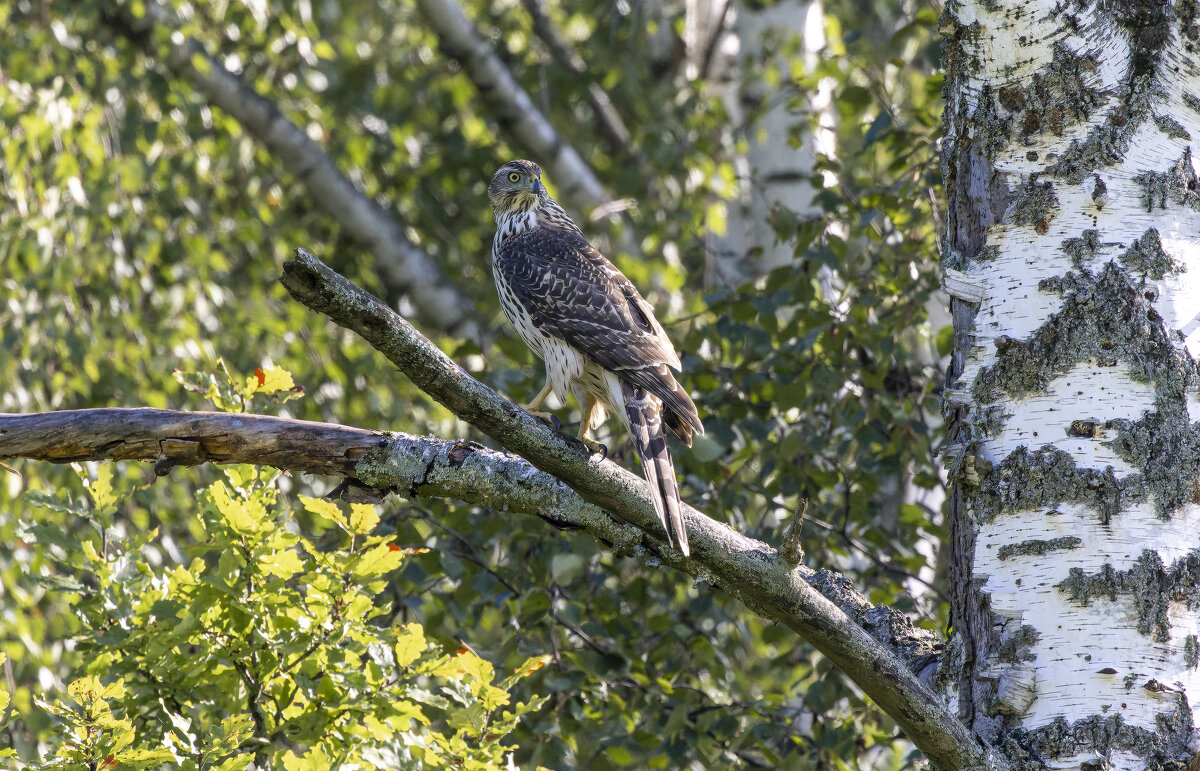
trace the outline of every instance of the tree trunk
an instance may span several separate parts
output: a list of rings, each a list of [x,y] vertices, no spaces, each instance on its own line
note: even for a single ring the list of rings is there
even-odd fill
[[[1020,768],[1091,769],[1183,769],[1199,748],[1191,704],[1200,694],[1200,505],[1200,404],[1195,354],[1200,340],[1200,199],[1191,143],[1200,136],[1199,28],[1195,3],[1128,2],[1029,3],[1007,6],[983,0],[948,5],[946,146],[945,165],[949,214],[944,266],[955,325],[955,349],[946,396],[949,439],[944,456],[954,485],[951,500],[953,656],[944,677],[962,719]]]
[[[746,127],[747,150],[743,200],[739,218],[749,247],[762,250],[750,260],[748,276],[762,275],[794,261],[794,243],[779,240],[774,225],[777,210],[786,210],[801,220],[817,218],[822,213],[814,201],[818,188],[813,185],[818,148],[832,157],[834,151],[829,137],[815,136],[808,130],[811,113],[823,113],[830,122],[828,90],[810,94],[803,94],[789,82],[795,54],[784,53],[794,44],[803,52],[807,70],[813,68],[825,42],[821,2],[812,0],[778,0],[772,3],[746,2],[738,4],[737,30],[742,60],[740,97],[742,116],[758,114]],[[763,74],[777,67],[781,82],[770,86]],[[799,111],[794,103],[801,102],[807,108]]]
[[[741,127],[726,139],[732,145],[744,139],[747,151],[736,155],[737,197],[727,202],[725,234],[710,237],[717,280],[710,282],[734,285],[759,277],[795,260],[795,243],[778,237],[774,224],[778,210],[803,221],[821,216],[814,200],[819,188],[813,185],[817,152],[833,155],[832,136],[825,130],[814,137],[809,128],[812,113],[822,113],[822,125],[833,123],[828,88],[815,93],[803,93],[793,84],[791,69],[797,62],[796,51],[803,53],[802,66],[812,69],[825,43],[821,3],[810,0],[774,0],[770,2],[734,2],[730,0],[689,0],[685,36],[689,53],[688,76],[707,78],[711,88],[722,97],[730,115],[730,125]]]

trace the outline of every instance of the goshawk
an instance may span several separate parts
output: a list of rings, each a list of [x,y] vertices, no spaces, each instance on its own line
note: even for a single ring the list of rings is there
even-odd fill
[[[527,344],[546,364],[546,385],[526,408],[538,414],[551,391],[563,401],[572,393],[583,408],[579,438],[592,447],[588,431],[601,426],[610,412],[618,416],[632,436],[657,514],[668,536],[686,556],[690,549],[681,513],[678,488],[663,426],[690,446],[693,433],[704,434],[694,403],[671,372],[681,369],[678,355],[650,306],[629,280],[589,243],[575,223],[541,184],[541,168],[530,161],[514,160],[499,168],[488,187],[498,229],[492,249],[493,272],[504,313]]]

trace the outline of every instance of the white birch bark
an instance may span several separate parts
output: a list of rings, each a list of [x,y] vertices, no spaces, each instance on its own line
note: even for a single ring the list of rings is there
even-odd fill
[[[814,135],[807,129],[812,112],[823,113],[830,122],[828,89],[812,94],[799,93],[789,80],[793,63],[811,67],[825,44],[821,3],[808,0],[779,0],[767,3],[726,0],[688,0],[686,32],[689,78],[703,77],[726,104],[732,126],[742,127],[728,142],[746,139],[746,152],[734,158],[737,186],[726,202],[726,233],[709,237],[718,281],[731,286],[765,274],[794,260],[794,243],[779,240],[773,226],[776,210],[787,209],[800,221],[817,216],[813,178],[817,152],[833,154],[831,130]],[[783,52],[794,43],[805,56],[801,62]],[[777,72],[778,78],[763,77],[768,70]]]
[[[817,153],[833,154],[831,131],[809,132],[811,113],[825,113],[824,119],[830,122],[828,89],[805,95],[789,84],[792,58],[782,52],[790,39],[800,41],[806,68],[812,68],[825,43],[821,3],[808,0],[779,0],[769,4],[745,2],[738,5],[737,30],[742,59],[741,103],[744,111],[759,110],[759,116],[746,127],[747,150],[741,215],[746,243],[761,250],[751,261],[753,275],[761,275],[794,261],[794,243],[778,240],[773,224],[776,210],[787,209],[802,221],[821,215],[813,200],[818,189],[813,186]],[[770,87],[763,76],[764,69],[779,69],[781,83]],[[797,110],[797,100],[804,106]]]
[[[1200,699],[1197,639],[1200,623],[1200,413],[1196,357],[1200,351],[1200,191],[1193,160],[1200,137],[1200,66],[1196,4],[1155,2],[982,2],[951,3],[946,13],[948,86],[946,174],[950,208],[945,281],[952,298],[956,343],[946,402],[950,439],[946,456],[952,480],[953,615],[957,681],[949,684],[961,718],[1023,769],[1182,769],[1200,748],[1193,718]]]

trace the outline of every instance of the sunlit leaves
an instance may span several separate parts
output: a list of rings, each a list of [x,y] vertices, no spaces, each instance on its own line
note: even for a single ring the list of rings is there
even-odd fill
[[[499,768],[512,747],[502,742],[543,699],[530,699],[514,705],[508,691],[540,668],[543,659],[531,659],[498,685],[494,666],[468,649],[448,655],[426,635],[422,624],[380,625],[377,618],[388,609],[373,600],[383,578],[418,551],[396,546],[390,538],[368,534],[379,523],[372,506],[353,506],[343,542],[325,550],[287,528],[286,511],[275,508],[274,476],[249,468],[230,467],[227,481],[216,481],[201,493],[200,505],[210,535],[190,563],[129,571],[122,567],[131,556],[113,544],[103,556],[85,541],[90,558],[77,569],[83,582],[102,586],[102,594],[90,594],[75,608],[84,626],[77,642],[90,662],[66,690],[71,702],[50,694],[36,699],[37,707],[57,720],[56,755],[31,768],[106,767],[157,767],[170,761],[184,768],[244,768],[255,759],[285,768],[325,768],[411,748],[432,767]],[[107,505],[125,498],[107,473],[88,483],[94,497]],[[324,501],[308,499],[308,509],[333,514]],[[295,743],[309,748],[297,754]]]
[[[398,634],[394,643],[395,647],[396,665],[402,668],[410,666],[426,649],[427,643],[421,624],[411,623],[404,626],[402,631]]]
[[[280,368],[257,369],[240,384],[222,359],[218,359],[212,372],[184,372],[176,369],[172,375],[186,390],[201,394],[218,409],[224,411],[247,411],[254,396],[259,395],[270,397],[279,404],[303,395],[304,388],[296,385],[290,372]]]
[[[36,705],[61,721],[61,730],[71,739],[60,744],[53,760],[33,768],[152,768],[174,759],[170,751],[160,748],[131,748],[137,737],[133,721],[115,718],[112,711],[112,703],[120,703],[127,695],[122,681],[118,680],[106,686],[96,676],[83,676],[69,684],[67,692],[75,704],[34,699]]]
[[[234,532],[244,535],[257,533],[263,527],[267,514],[263,501],[244,497],[236,497],[223,482],[217,482],[205,492],[201,500],[210,501],[220,515],[222,523]]]

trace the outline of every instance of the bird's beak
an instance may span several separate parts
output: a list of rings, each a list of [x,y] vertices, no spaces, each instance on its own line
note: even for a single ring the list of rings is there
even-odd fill
[[[535,178],[532,183],[531,190],[534,194],[540,196],[545,192],[545,189],[541,182],[539,178]]]

